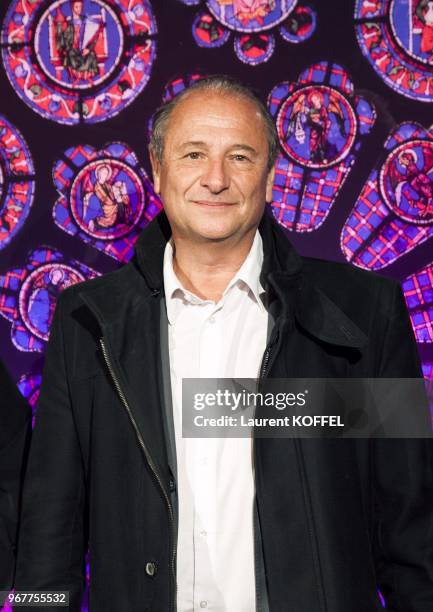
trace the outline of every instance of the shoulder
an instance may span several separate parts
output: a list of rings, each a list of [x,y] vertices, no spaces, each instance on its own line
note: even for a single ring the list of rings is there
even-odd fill
[[[322,289],[329,292],[357,293],[358,292],[368,295],[383,291],[393,293],[395,288],[401,284],[393,279],[380,273],[360,268],[349,263],[345,262],[336,262],[318,258],[303,256],[303,268],[305,275]]]
[[[402,291],[400,282],[380,273],[363,269],[346,262],[340,262],[328,261],[323,259],[303,256],[303,270],[306,278],[342,309],[347,314],[362,322],[371,324],[373,319],[377,320],[382,319],[383,324],[390,313],[397,296],[401,299]]]
[[[109,296],[109,292],[123,290],[133,282],[137,282],[138,273],[132,261],[111,272],[107,272],[93,278],[72,285],[63,290],[59,295],[59,299],[66,302],[74,301],[78,296],[92,294],[95,292],[106,291]]]

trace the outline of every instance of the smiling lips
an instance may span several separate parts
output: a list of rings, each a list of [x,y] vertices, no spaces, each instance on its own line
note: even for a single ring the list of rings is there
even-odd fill
[[[222,208],[234,205],[236,203],[222,202],[201,201],[194,201],[194,203],[200,205],[200,206],[204,206],[208,208]]]

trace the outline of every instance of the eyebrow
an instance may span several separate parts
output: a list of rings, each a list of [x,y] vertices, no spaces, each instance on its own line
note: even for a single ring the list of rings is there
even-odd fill
[[[230,149],[238,149],[246,151],[252,154],[257,155],[258,153],[256,149],[249,145],[238,143],[240,144],[235,144],[230,147]],[[189,142],[182,143],[179,148],[181,149],[193,146],[199,147],[208,148],[208,144],[203,141],[187,141]]]

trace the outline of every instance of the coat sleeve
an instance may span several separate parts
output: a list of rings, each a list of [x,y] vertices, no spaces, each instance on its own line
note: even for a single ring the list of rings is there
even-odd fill
[[[23,490],[21,521],[19,533],[15,582],[15,590],[69,590],[69,610],[78,612],[81,608],[81,602],[85,581],[84,563],[86,548],[83,519],[85,498],[85,489],[81,456],[78,439],[71,408],[63,342],[63,305],[70,289],[66,290],[59,295],[50,332],[44,366],[41,388]],[[21,606],[19,610],[27,610]]]
[[[391,612],[433,612],[433,440],[428,438],[373,439],[373,469],[374,529],[373,550],[378,586],[386,602],[387,610]],[[377,377],[384,378],[422,378],[422,372],[416,343],[401,286],[394,282],[389,311],[379,363]],[[407,406],[408,411],[416,409],[425,412],[426,421],[431,427],[427,398],[424,405]]]

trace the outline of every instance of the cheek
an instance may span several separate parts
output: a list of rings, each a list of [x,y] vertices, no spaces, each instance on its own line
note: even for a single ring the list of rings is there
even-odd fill
[[[267,185],[266,179],[264,179],[261,177],[245,177],[245,179],[239,183],[239,188],[244,196],[249,202],[260,203],[265,196]]]
[[[165,170],[161,175],[160,183],[161,191],[162,196],[168,199],[172,198],[179,190],[180,185],[181,181],[178,176],[169,171]]]
[[[191,168],[187,166],[177,166],[166,173],[166,184],[170,191],[178,193],[183,193],[197,182],[199,178],[199,171],[195,168]]]
[[[184,204],[188,199],[190,195],[192,197],[197,180],[191,177],[191,171],[181,171],[177,170],[176,172],[172,171],[168,171],[161,175],[161,183],[160,188],[161,198],[165,208],[172,212],[172,216],[175,216],[177,211],[182,208]]]

